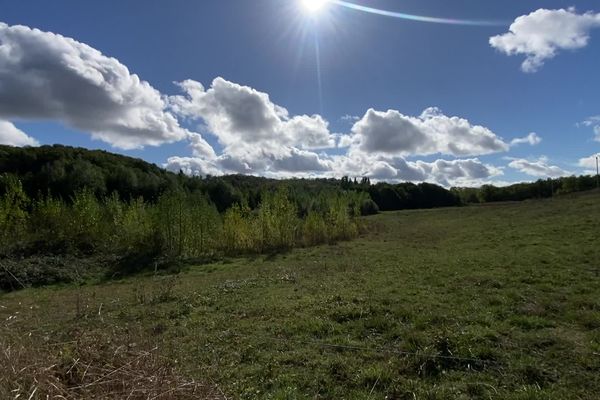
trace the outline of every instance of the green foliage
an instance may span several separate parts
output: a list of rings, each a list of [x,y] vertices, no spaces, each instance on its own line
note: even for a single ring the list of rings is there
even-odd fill
[[[303,245],[326,243],[350,239],[357,235],[362,205],[371,200],[367,194],[354,192],[334,194],[322,194],[308,204],[307,215],[303,218],[288,188],[283,186],[274,191],[263,191],[256,210],[251,210],[246,202],[236,203],[221,215],[206,195],[198,191],[191,193],[178,189],[165,191],[154,203],[138,198],[124,201],[117,192],[99,199],[91,189],[78,190],[68,202],[49,194],[37,197],[30,205],[18,179],[10,175],[3,184],[5,190],[0,203],[2,234],[1,250],[6,253],[17,250],[23,254],[71,254],[78,255],[111,254],[133,262],[150,263],[158,257],[167,260],[184,260],[226,255],[280,251]]]
[[[258,212],[257,218],[255,223],[258,228],[257,237],[258,244],[255,248],[260,251],[291,248],[295,245],[297,236],[299,229],[299,221],[296,206],[289,200],[286,187],[281,187],[274,193],[264,193]]]
[[[326,216],[326,220],[328,225],[328,239],[331,241],[342,240],[346,240],[356,236],[358,233],[358,228],[352,217],[353,213],[349,212],[351,209],[350,199],[346,196],[339,195],[331,199],[328,212]]]
[[[596,177],[585,175],[583,176],[572,176],[553,179],[540,179],[535,182],[513,184],[505,187],[498,187],[491,185],[485,185],[480,188],[453,188],[452,192],[461,199],[461,202],[465,204],[472,203],[481,203],[511,201],[521,201],[529,199],[537,199],[544,198],[590,190],[597,188],[598,183]]]
[[[221,234],[222,224],[221,218],[216,207],[203,195],[196,193],[188,198],[188,206],[189,208],[188,215],[190,223],[189,232],[190,237],[187,255],[193,257],[209,256],[214,254],[217,250],[219,243],[219,238]]]
[[[460,198],[454,193],[434,184],[426,183],[415,184],[409,183],[391,184],[381,182],[368,188],[368,193],[381,211],[388,211],[406,209],[420,209],[456,206],[460,204]]]
[[[193,258],[213,254],[216,250],[221,223],[219,214],[215,207],[202,195],[198,193],[191,195],[181,191],[169,191],[161,196],[153,210],[153,224],[156,234],[160,236],[164,253],[169,256],[179,258]]]
[[[101,205],[91,190],[85,189],[76,193],[72,200],[72,205],[70,210],[69,227],[69,241],[71,245],[86,253],[90,253],[102,245],[102,229],[101,225],[102,219]]]
[[[223,221],[222,240],[221,239],[222,249],[227,253],[232,254],[248,252],[253,248],[253,232],[249,208],[245,205],[235,204],[226,211],[223,217]]]
[[[327,242],[328,238],[328,234],[327,227],[325,220],[322,215],[314,211],[310,211],[307,216],[304,222],[303,227],[303,239],[304,245],[309,246]]]
[[[62,200],[55,198],[51,195],[44,197],[39,197],[34,203],[30,219],[33,222],[29,224],[29,231],[33,241],[41,250],[53,253],[63,251],[67,245],[67,240],[70,235],[70,223],[71,219],[68,207]]]
[[[133,199],[128,202],[122,202],[115,193],[105,201],[106,222],[109,222],[107,233],[107,241],[112,248],[117,249],[119,253],[127,253],[142,246],[147,243],[152,243],[153,227],[149,208],[142,198]]]
[[[276,252],[311,244],[330,243],[355,237],[360,229],[360,216],[377,212],[378,208],[367,191],[371,186],[369,180],[331,179],[294,179],[282,181],[258,177],[236,175],[221,177],[187,177],[182,173],[174,174],[142,161],[101,151],[92,151],[62,146],[42,146],[35,148],[19,148],[0,146],[0,172],[5,173],[0,181],[0,254],[13,258],[46,256],[103,257],[116,260],[110,268],[117,275],[121,266],[128,271],[137,271],[149,266],[176,264],[185,261],[246,253]]]
[[[2,175],[0,183],[5,189],[4,195],[0,200],[0,242],[6,247],[10,247],[19,242],[25,232],[26,225],[28,218],[26,207],[28,206],[29,200],[23,189],[20,181],[14,175]]]

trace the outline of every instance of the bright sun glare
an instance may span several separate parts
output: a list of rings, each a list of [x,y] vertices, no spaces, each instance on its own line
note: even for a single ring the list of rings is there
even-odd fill
[[[301,0],[301,2],[303,6],[308,12],[315,13],[320,11],[329,1],[330,0]]]

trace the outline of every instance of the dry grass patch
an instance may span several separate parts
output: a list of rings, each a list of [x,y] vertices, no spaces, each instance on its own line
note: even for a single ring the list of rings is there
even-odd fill
[[[117,343],[113,339],[102,335],[81,333],[73,341],[61,343],[44,343],[43,338],[17,338],[4,335],[0,338],[0,399],[127,399],[136,400],[199,399],[226,399],[224,395],[215,385],[184,378],[176,370],[177,363],[159,354],[158,348],[132,343]]]

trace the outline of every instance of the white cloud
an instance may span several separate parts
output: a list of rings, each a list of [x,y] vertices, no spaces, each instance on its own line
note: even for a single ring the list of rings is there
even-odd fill
[[[255,174],[264,176],[277,174],[281,177],[305,173],[321,174],[333,171],[333,163],[327,155],[322,156],[310,151],[293,148],[282,149],[282,154],[276,155],[257,152],[230,154],[226,153],[214,158],[209,158],[201,156],[189,157],[170,157],[164,165],[167,169],[177,172],[181,170],[190,175],[221,175],[229,173]]]
[[[579,124],[576,125],[580,125],[580,124],[588,127],[593,126],[600,125],[600,115],[595,115],[597,116],[593,116],[589,117],[583,121]]]
[[[539,159],[531,161],[526,159],[513,159],[508,165],[509,167],[531,176],[536,177],[549,177],[553,178],[572,175],[572,173],[564,170],[557,166],[549,165],[549,160],[545,157],[540,157]]]
[[[592,173],[595,174],[596,172],[596,157],[600,157],[600,153],[598,153],[590,156],[589,157],[581,158],[578,163],[579,166],[587,169],[588,173]]]
[[[468,120],[458,117],[449,117],[443,114],[439,109],[433,107],[427,109],[418,117],[407,116],[395,110],[389,110],[385,112],[369,109],[361,119],[355,123],[352,129],[353,136],[351,146],[351,150],[369,153],[395,155],[429,155],[438,153],[456,156],[469,156],[489,154],[508,150],[509,146],[488,128],[477,125],[472,125]]]
[[[594,140],[600,142],[600,115],[596,115],[598,116],[592,116],[581,122],[576,124],[578,127],[582,125],[588,127],[592,127],[595,135]]]
[[[192,143],[194,155],[212,161],[212,166],[226,172],[261,174],[273,174],[279,171],[294,173],[331,170],[331,164],[326,155],[322,157],[310,150],[336,147],[336,138],[340,135],[335,135],[330,132],[328,122],[319,115],[302,115],[290,116],[286,109],[272,102],[268,94],[220,78],[215,78],[207,91],[200,82],[189,80],[177,83],[185,94],[168,97],[169,107],[176,115],[205,124],[206,131],[214,135],[223,147],[222,153],[218,156],[211,154],[212,149],[202,138],[196,143]],[[208,168],[203,164],[199,170]],[[177,163],[176,168],[181,160],[176,159]]]
[[[20,147],[23,146],[38,146],[39,142],[35,139],[29,136],[25,133],[16,127],[11,123],[7,121],[0,120],[0,144]]]
[[[534,146],[542,142],[542,138],[534,132],[530,132],[527,136],[521,138],[517,138],[513,139],[510,143],[511,146],[516,146],[522,144],[528,144],[532,146]]]
[[[275,159],[271,167],[273,169],[277,171],[296,172],[322,172],[331,170],[332,166],[330,161],[326,159],[322,159],[318,154],[308,151],[292,148],[287,155],[279,159]]]
[[[330,132],[327,121],[318,115],[291,116],[285,108],[272,102],[268,94],[216,77],[208,90],[199,82],[189,80],[178,83],[185,95],[168,97],[169,106],[173,113],[187,119],[199,122],[209,132],[215,136],[223,148],[222,153],[215,157],[201,139],[200,146],[192,144],[194,158],[171,157],[165,166],[173,171],[183,170],[193,174],[244,173],[281,177],[286,176],[320,176],[325,177],[368,176],[376,180],[401,181],[432,181],[448,186],[457,182],[466,183],[503,174],[500,169],[481,163],[478,159],[426,162],[405,160],[405,156],[441,153],[456,156],[487,154],[507,150],[511,147],[487,128],[471,124],[466,119],[446,116],[436,108],[428,108],[419,117],[408,117],[394,110],[379,112],[371,109],[361,118],[348,117],[354,124],[350,134],[334,134]],[[335,147],[346,149],[344,154],[315,153],[314,149],[327,149]]]
[[[526,58],[522,65],[522,71],[527,72],[535,72],[543,65],[545,61],[554,57],[562,50],[573,50],[585,47],[588,43],[590,36],[590,32],[593,28],[600,27],[600,14],[589,12],[579,15],[574,8],[553,10],[539,9],[527,15],[520,16],[510,25],[509,32],[491,37],[489,41],[491,46],[508,55],[524,54]]]
[[[337,147],[338,147],[342,148],[351,146],[353,142],[353,137],[352,135],[344,134],[345,135],[340,135],[339,138]]]
[[[449,161],[447,160],[437,160],[431,163],[426,163],[421,161],[417,161],[417,165],[421,167],[424,171],[432,177],[434,181],[445,186],[472,186],[474,182],[479,182],[497,176],[503,175],[502,170],[491,165],[483,164],[480,160],[476,159],[462,159]]]
[[[214,150],[210,144],[206,142],[200,134],[190,132],[188,135],[189,144],[192,150],[193,155],[197,157],[203,157],[210,160],[217,158],[217,156]]]
[[[304,148],[315,149],[332,148],[336,146],[335,140],[335,136],[330,133],[328,127],[328,122],[318,115],[309,116],[305,115],[296,116],[284,122],[283,129],[292,139],[292,143]]]
[[[174,156],[168,158],[166,163],[163,166],[171,171],[176,172],[182,171],[184,173],[191,176],[200,176],[213,175],[217,176],[223,174],[222,170],[212,162],[199,157],[182,157]]]
[[[181,171],[190,175],[220,175],[228,173],[257,173],[261,175],[280,178],[293,176],[298,177],[332,177],[339,178],[343,176],[358,177],[367,176],[376,181],[401,182],[407,181],[416,182],[426,181],[446,186],[477,186],[487,182],[492,178],[503,175],[503,171],[499,168],[483,163],[478,159],[463,159],[447,160],[439,159],[432,162],[418,161],[407,161],[401,157],[372,156],[358,153],[354,158],[344,155],[335,156],[319,155],[309,151],[294,149],[288,155],[278,159],[262,158],[262,165],[250,164],[243,160],[223,154],[214,160],[208,160],[198,157],[170,157],[164,167],[175,172]]]
[[[185,94],[184,96],[173,96],[169,98],[170,107],[177,115],[196,120],[203,120],[210,132],[214,134],[226,150],[244,145],[261,146],[274,154],[281,153],[282,146],[295,147],[306,149],[325,148],[335,147],[335,136],[329,132],[328,122],[318,115],[302,115],[291,117],[286,109],[273,103],[268,94],[220,78],[214,79],[209,89],[205,90],[202,84],[189,79],[178,84]]]
[[[463,159],[447,160],[439,159],[431,162],[419,161],[408,161],[401,157],[376,156],[357,153],[351,157],[346,155],[333,157],[333,176],[338,177],[345,175],[352,176],[367,176],[374,180],[393,182],[409,181],[416,182],[426,181],[436,183],[447,187],[452,186],[472,186],[503,174],[502,169],[483,163],[478,159]]]
[[[85,44],[63,36],[23,26],[11,26],[0,22],[0,117],[7,119],[42,120],[57,120],[77,129],[89,133],[95,138],[120,148],[129,149],[178,141],[186,138],[189,132],[179,126],[177,119],[165,110],[166,104],[162,95],[147,82],[141,80],[116,59],[105,56],[99,51]]]
[[[491,178],[503,175],[502,170],[491,165],[482,163],[480,160],[476,159],[439,160],[429,163],[418,161],[417,164],[430,176],[428,180],[442,185],[447,187],[452,186],[475,186],[487,181]]]

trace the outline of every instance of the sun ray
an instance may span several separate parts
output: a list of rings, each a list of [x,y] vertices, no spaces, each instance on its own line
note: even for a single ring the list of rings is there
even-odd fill
[[[421,22],[458,25],[483,26],[504,26],[508,24],[507,22],[498,21],[478,20],[455,19],[439,18],[436,17],[422,16],[385,10],[360,5],[342,0],[331,0],[330,3],[358,11],[384,16],[397,18]]]

